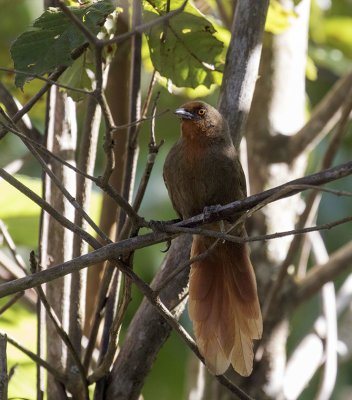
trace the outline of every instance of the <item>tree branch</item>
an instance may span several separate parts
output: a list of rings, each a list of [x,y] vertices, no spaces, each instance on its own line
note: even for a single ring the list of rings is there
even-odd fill
[[[310,269],[305,278],[296,284],[294,289],[291,290],[294,298],[294,303],[298,305],[299,304],[311,297],[327,282],[332,281],[338,277],[342,273],[350,269],[352,265],[352,242],[349,242],[331,255],[330,260],[323,265],[318,265]]]
[[[339,79],[328,93],[313,111],[310,119],[294,136],[290,137],[288,147],[288,152],[285,152],[285,160],[281,159],[271,160],[271,162],[291,162],[304,151],[306,151],[308,146],[313,145],[320,135],[324,130],[331,120],[341,107],[348,97],[346,94],[349,92],[352,87],[352,71],[346,75]],[[275,156],[276,152],[271,152],[271,156]],[[281,152],[276,153],[281,155]]]
[[[262,41],[267,12],[269,4],[269,0],[260,0],[254,1],[238,0],[231,31],[231,39],[227,55],[222,84],[218,101],[218,108],[228,121],[234,144],[238,148],[240,142],[244,132],[244,130],[252,100],[257,77],[262,46]],[[251,29],[247,29],[250,25]]]

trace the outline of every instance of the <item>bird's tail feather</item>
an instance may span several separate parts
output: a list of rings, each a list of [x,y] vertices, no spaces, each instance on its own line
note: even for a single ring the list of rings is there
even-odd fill
[[[190,276],[189,305],[189,314],[193,324],[196,340],[201,353],[209,370],[216,375],[224,373],[231,364],[238,373],[244,376],[250,375],[253,363],[253,339],[259,339],[262,334],[262,319],[257,294],[257,288],[253,268],[250,261],[246,244],[240,243],[226,242],[217,245],[207,257],[192,264]],[[194,236],[191,256],[195,257],[208,249],[212,243],[212,239],[201,236]]]

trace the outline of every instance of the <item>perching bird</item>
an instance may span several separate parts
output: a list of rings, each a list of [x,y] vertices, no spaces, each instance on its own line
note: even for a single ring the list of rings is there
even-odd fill
[[[257,293],[256,281],[246,243],[220,242],[207,257],[191,264],[188,311],[191,318],[198,347],[210,372],[216,375],[223,374],[231,364],[236,371],[243,376],[251,375],[253,365],[253,339],[260,339],[262,334],[262,318]],[[215,108],[203,102],[190,102],[175,110],[175,114],[181,118],[181,137],[170,151],[164,164],[164,179],[174,209],[181,218],[186,219],[203,212],[204,208],[215,205],[223,205],[242,198],[246,196],[246,184],[244,174],[235,148],[232,142],[227,122]],[[215,239],[201,235],[194,235],[191,256],[195,257],[204,252],[213,244]],[[231,231],[231,235],[246,236],[245,228],[242,223]],[[207,229],[220,230],[220,223],[208,224]],[[235,219],[224,223],[225,231],[230,228]]]

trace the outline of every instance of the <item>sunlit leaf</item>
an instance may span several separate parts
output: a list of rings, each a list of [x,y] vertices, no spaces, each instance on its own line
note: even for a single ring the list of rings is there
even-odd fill
[[[214,36],[215,32],[214,26],[195,8],[189,4],[187,4],[185,11],[169,20],[168,24],[159,24],[155,26],[146,33],[150,51],[150,55],[154,68],[164,77],[172,81],[173,84],[179,87],[188,87],[195,88],[200,85],[208,87],[214,83],[219,83],[219,72],[215,71],[222,65],[221,55],[223,50],[223,43]],[[164,14],[166,10],[166,1],[151,1],[146,4],[144,15],[146,21],[153,20]],[[176,1],[172,3],[172,9],[178,8],[182,3],[182,1]]]
[[[11,46],[11,55],[14,62],[14,67],[19,70],[43,75],[50,72],[57,66],[61,65],[68,66],[72,65],[73,61],[71,57],[71,52],[86,42],[87,40],[83,33],[60,11],[56,8],[49,8],[35,21],[31,29],[21,34]],[[107,15],[114,11],[114,7],[109,3],[103,1],[83,7],[71,7],[70,9],[93,34],[97,34],[100,30],[101,26],[104,22]],[[15,83],[17,87],[23,88],[24,82],[31,79],[27,76],[18,74],[15,78]]]
[[[94,64],[87,64],[86,59],[83,55],[82,57],[77,58],[69,70],[68,68],[60,77],[58,81],[60,83],[70,87],[82,89],[89,91],[93,90],[92,83],[93,83],[91,78],[88,74],[88,69],[94,70]],[[70,97],[75,101],[79,101],[85,98],[85,94],[77,91],[69,90],[67,92]]]

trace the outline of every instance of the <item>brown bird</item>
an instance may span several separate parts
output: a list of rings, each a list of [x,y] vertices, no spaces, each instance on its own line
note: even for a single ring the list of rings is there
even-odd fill
[[[231,364],[236,371],[243,376],[251,375],[253,365],[253,339],[262,338],[262,318],[257,293],[256,280],[246,244],[227,241],[220,243],[203,259],[192,264],[190,275],[189,300],[188,312],[191,318],[198,347],[210,372],[216,375],[223,374]],[[223,205],[242,198],[246,196],[246,184],[244,174],[235,148],[232,142],[227,122],[217,110],[205,102],[189,102],[174,111],[182,120],[180,138],[170,151],[164,164],[164,179],[173,206],[179,217],[186,219],[203,212],[204,208],[214,205]],[[215,239],[200,235],[194,235],[191,256],[195,257],[203,253],[213,244]],[[231,230],[231,235],[246,236],[243,224]],[[208,224],[207,229],[220,230],[220,223]],[[236,217],[231,221],[225,221],[225,230],[229,230]]]

